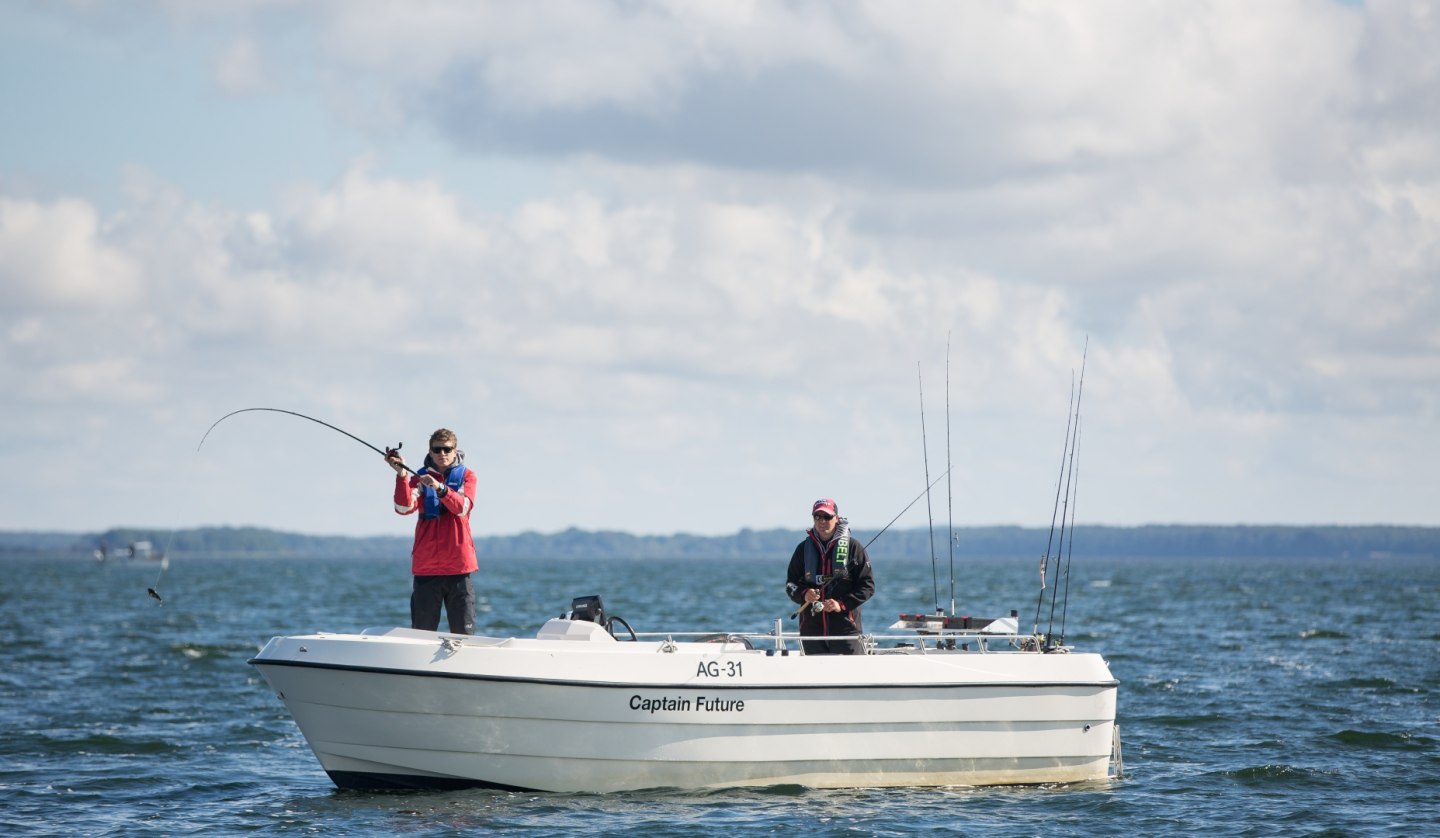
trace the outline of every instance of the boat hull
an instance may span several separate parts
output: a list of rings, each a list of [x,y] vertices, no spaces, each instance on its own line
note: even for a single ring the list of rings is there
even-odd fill
[[[454,788],[470,786],[569,792],[603,792],[664,787],[699,788],[792,784],[820,788],[1048,783],[1102,779],[1108,775],[1117,687],[1098,655],[1003,652],[916,652],[855,656],[805,656],[706,643],[629,643],[458,637],[392,629],[385,633],[274,638],[252,662],[281,697],[324,769],[344,788]]]

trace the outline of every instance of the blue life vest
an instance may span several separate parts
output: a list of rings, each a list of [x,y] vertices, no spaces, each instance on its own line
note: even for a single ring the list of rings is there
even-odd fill
[[[823,558],[813,535],[807,538],[804,559],[806,583],[824,588],[832,579],[848,577],[848,558],[850,542],[848,521],[842,518],[831,543],[837,545],[829,576],[822,574]]]
[[[427,486],[422,486],[422,503],[421,518],[429,520],[439,517],[441,505],[437,490]],[[464,482],[467,471],[465,465],[456,463],[445,478],[444,482],[450,491],[463,493]],[[417,472],[417,476],[434,472],[429,467],[423,467]]]

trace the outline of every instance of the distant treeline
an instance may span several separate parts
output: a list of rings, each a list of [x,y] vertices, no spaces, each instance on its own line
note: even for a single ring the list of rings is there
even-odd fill
[[[1081,525],[1073,531],[1073,555],[1077,557],[1275,557],[1330,558],[1388,556],[1440,558],[1440,527],[1390,526],[1310,526],[1154,525],[1127,527]],[[174,530],[114,529],[98,533],[0,532],[0,556],[26,554],[88,555],[103,544],[111,557],[124,558],[129,545],[143,542],[171,556],[206,557],[269,556],[351,558],[404,557],[410,550],[410,536],[345,537],[304,535],[257,528],[218,528]],[[788,558],[803,533],[793,529],[750,530],[724,536],[676,535],[640,535],[611,531],[571,529],[553,533],[524,532],[517,535],[477,537],[476,546],[481,558]],[[956,528],[953,554],[958,557],[1003,558],[1034,556],[1060,554],[1060,545],[1047,528],[994,526]],[[929,529],[890,529],[869,548],[877,558],[930,559],[932,539]],[[943,560],[952,554],[942,527],[934,532],[934,556]],[[857,529],[855,536],[868,543],[874,533]],[[1069,552],[1072,534],[1065,532],[1065,549]]]

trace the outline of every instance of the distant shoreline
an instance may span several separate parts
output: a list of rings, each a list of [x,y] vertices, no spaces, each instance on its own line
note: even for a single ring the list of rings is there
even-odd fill
[[[1131,527],[1080,525],[1065,534],[1064,552],[1079,557],[1221,558],[1226,557],[1378,558],[1387,557],[1440,558],[1440,527],[1395,525],[1144,525]],[[118,528],[96,533],[0,532],[0,555],[90,555],[102,543],[112,558],[124,559],[127,545],[147,541],[170,556],[211,557],[273,556],[296,557],[388,557],[409,555],[410,535],[353,537],[308,535],[251,527],[207,527],[175,530]],[[728,536],[638,535],[615,531],[590,531],[573,528],[558,532],[476,537],[475,544],[480,558],[696,558],[788,557],[803,533],[798,529],[741,530]],[[1011,526],[972,526],[955,528],[954,557],[1035,557],[1060,554],[1059,535],[1046,528]],[[929,528],[888,529],[869,549],[878,558],[930,559],[932,542]],[[943,560],[952,554],[944,528],[935,529],[934,555]],[[856,538],[869,543],[875,533],[856,529]]]

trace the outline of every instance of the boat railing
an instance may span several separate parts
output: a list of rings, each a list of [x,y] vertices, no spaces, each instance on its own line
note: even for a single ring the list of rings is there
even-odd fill
[[[858,636],[868,654],[914,654],[962,652],[983,653],[1002,651],[1034,652],[1045,651],[1069,651],[1063,647],[1045,648],[1044,637],[1017,633],[988,632],[977,629],[943,629],[937,632],[917,631],[906,633],[865,634]],[[716,644],[719,651],[774,651],[803,653],[803,641],[837,640],[835,636],[805,635],[777,630],[770,632],[722,632],[706,631],[684,632],[636,632],[636,639],[661,643],[672,650],[676,642]]]

